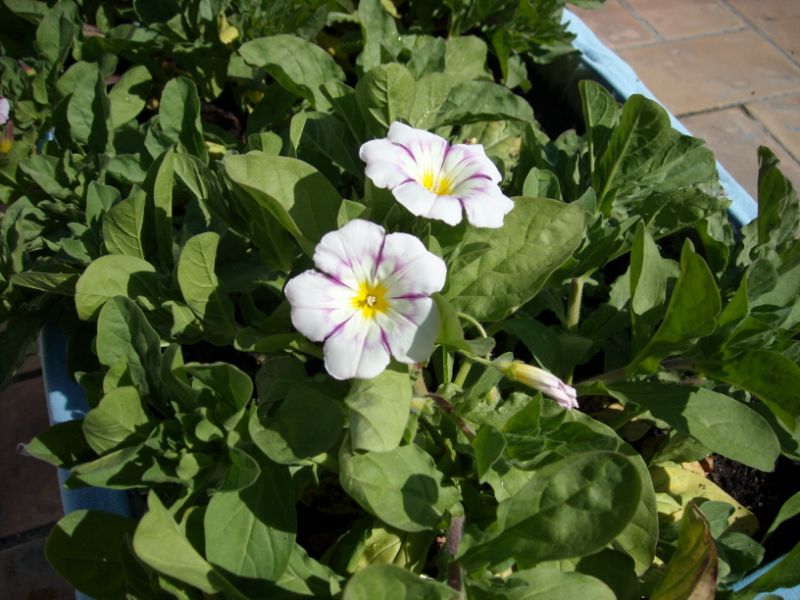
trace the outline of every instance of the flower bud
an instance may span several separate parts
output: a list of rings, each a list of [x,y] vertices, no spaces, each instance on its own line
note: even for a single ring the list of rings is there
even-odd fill
[[[14,138],[13,120],[8,120],[0,136],[0,155],[6,155],[10,153],[13,146]]]
[[[554,400],[561,406],[567,409],[572,409],[578,407],[576,390],[548,371],[529,365],[520,361],[503,361],[496,366],[506,377],[539,391]]]

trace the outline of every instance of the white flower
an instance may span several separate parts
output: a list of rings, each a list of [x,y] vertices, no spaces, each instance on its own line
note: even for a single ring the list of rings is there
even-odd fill
[[[309,270],[290,280],[285,287],[285,294],[291,306],[291,316],[294,326],[311,341],[324,341],[325,369],[336,379],[373,378],[386,368],[391,356],[403,363],[423,362],[429,358],[440,327],[439,312],[429,295],[442,289],[445,283],[446,267],[442,259],[427,251],[420,239],[405,233],[386,234],[381,226],[362,220],[353,220],[340,229],[323,236],[316,248],[313,260],[318,270]]]
[[[443,138],[426,131],[413,128],[395,121],[390,127],[387,138],[368,141],[360,147],[359,157],[366,163],[366,174],[377,187],[390,189],[397,200],[415,215],[444,221],[452,226],[460,223],[464,211],[468,222],[477,227],[498,228],[503,225],[504,216],[513,209],[513,201],[504,195],[498,185],[501,180],[500,173],[479,144],[450,144]]]
[[[562,407],[568,409],[578,408],[577,395],[576,390],[548,371],[529,365],[520,361],[504,361],[496,366],[508,377],[537,390],[556,401]]]
[[[10,113],[10,105],[8,99],[0,95],[0,125],[4,125],[8,121]]]

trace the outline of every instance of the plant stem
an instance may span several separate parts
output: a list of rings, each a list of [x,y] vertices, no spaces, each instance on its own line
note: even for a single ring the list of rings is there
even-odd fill
[[[459,318],[468,322],[475,327],[483,338],[489,337],[481,324],[473,317],[465,313],[459,312],[456,314]]]
[[[472,358],[466,357],[459,370],[455,378],[453,383],[462,388],[472,367]],[[457,312],[457,316],[461,319],[468,322],[476,328],[482,338],[487,338],[488,336],[482,325],[472,316],[462,312]]]
[[[457,373],[453,383],[462,388],[472,367],[472,362],[468,359],[464,359],[458,372]]]
[[[446,538],[447,550],[450,560],[447,571],[447,582],[449,586],[460,593],[460,597],[464,597],[462,586],[462,570],[460,565],[454,559],[463,534],[464,520],[464,516],[454,516],[447,531]]]
[[[437,394],[428,394],[429,398],[433,399],[437,406],[452,419],[461,431],[471,440],[476,436],[476,433],[469,424],[468,424],[460,417],[454,413],[455,407],[443,397]]]
[[[571,279],[570,293],[567,307],[566,324],[568,330],[574,330],[579,324],[583,290],[585,280],[585,276],[575,277]]]

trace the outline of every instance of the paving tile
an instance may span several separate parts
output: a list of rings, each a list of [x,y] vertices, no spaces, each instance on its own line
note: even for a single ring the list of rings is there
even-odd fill
[[[800,184],[800,164],[786,152],[780,148],[758,120],[752,118],[740,106],[686,117],[680,120],[696,137],[705,139],[717,158],[743,187],[756,199],[758,166],[757,151],[759,145],[768,146],[781,161],[781,168],[784,174],[796,184]]]
[[[59,485],[55,468],[34,458],[19,454],[18,445],[29,441],[48,427],[48,419],[41,377],[13,384],[0,394],[0,473],[0,539],[54,522],[60,518],[62,514],[59,492]]]
[[[631,66],[657,97],[677,115],[713,109],[793,91],[800,90],[800,69],[789,61],[783,54],[751,30],[661,43],[645,47],[623,49],[618,52]]]
[[[750,113],[764,124],[771,134],[783,144],[796,159],[800,160],[800,94],[794,94],[748,104],[747,108]]]
[[[613,48],[618,48],[655,41],[656,37],[639,22],[620,4],[619,0],[607,0],[603,7],[595,10],[578,8],[570,5],[571,10],[581,18],[606,45]]]
[[[44,554],[44,539],[38,539],[0,552],[0,597],[10,600],[75,600],[75,591],[52,568],[47,561]]]
[[[800,2],[796,0],[728,0],[729,4],[738,11],[798,61],[800,61]]]
[[[744,22],[720,0],[626,0],[632,9],[663,37],[669,39],[680,38],[741,28],[745,26]]]

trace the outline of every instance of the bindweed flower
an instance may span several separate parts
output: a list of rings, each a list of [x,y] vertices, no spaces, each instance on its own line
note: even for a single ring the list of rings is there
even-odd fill
[[[562,407],[568,409],[578,408],[577,395],[576,390],[548,371],[529,365],[520,361],[505,361],[496,366],[507,377],[537,390],[556,401]]]
[[[10,105],[8,99],[0,95],[0,125],[4,125],[8,121],[10,114]]]
[[[338,230],[325,234],[317,245],[313,258],[317,270],[309,270],[291,279],[285,287],[285,294],[291,306],[291,322],[305,336],[315,342],[324,341],[324,361],[327,372],[336,379],[371,378],[382,372],[389,364],[390,356],[403,363],[416,363],[428,360],[439,331],[440,319],[438,311],[430,295],[441,290],[445,284],[446,267],[442,259],[427,251],[421,241],[412,235],[401,233],[386,234],[381,226],[362,220],[353,220]]]
[[[444,221],[452,226],[462,222],[462,213],[466,213],[467,221],[477,227],[498,228],[503,225],[504,216],[513,209],[513,201],[502,193],[498,185],[502,176],[479,144],[451,144],[442,137],[423,130],[416,129],[395,121],[390,127],[387,138],[368,141],[360,147],[359,157],[366,163],[366,174],[377,187],[389,189],[400,203],[415,215]]]

